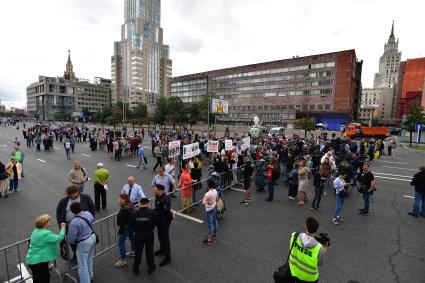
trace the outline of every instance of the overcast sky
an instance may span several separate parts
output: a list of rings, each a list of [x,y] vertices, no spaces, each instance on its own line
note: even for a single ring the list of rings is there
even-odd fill
[[[289,58],[295,55],[303,56],[349,49],[356,49],[358,60],[364,60],[362,80],[364,87],[371,87],[374,73],[378,70],[379,58],[390,33],[391,23],[395,19],[395,36],[400,39],[399,49],[402,53],[402,60],[425,56],[425,43],[423,15],[425,8],[425,0],[398,1],[392,0],[213,0],[162,0],[162,24],[164,31],[164,43],[170,45],[174,76],[246,64]],[[92,80],[95,75],[110,78],[110,57],[113,51],[113,41],[120,40],[120,27],[123,22],[124,0],[22,0],[18,1],[0,1],[0,98],[3,105],[23,107],[26,102],[26,86],[38,79],[38,75],[58,76],[63,74],[67,58],[67,50],[71,48],[71,55],[76,76]]]

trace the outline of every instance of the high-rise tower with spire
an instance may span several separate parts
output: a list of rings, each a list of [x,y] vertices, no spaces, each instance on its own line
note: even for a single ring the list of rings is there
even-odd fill
[[[73,65],[70,56],[70,50],[68,50],[68,60],[66,64],[66,68],[64,72],[64,78],[68,80],[75,80],[75,74],[73,70]]]
[[[380,57],[379,66],[379,72],[375,74],[374,81],[374,88],[384,88],[388,87],[391,89],[396,81],[401,57],[401,52],[398,51],[398,47],[399,41],[395,39],[394,30],[394,20],[391,29],[391,33],[388,39],[384,46],[384,54]]]

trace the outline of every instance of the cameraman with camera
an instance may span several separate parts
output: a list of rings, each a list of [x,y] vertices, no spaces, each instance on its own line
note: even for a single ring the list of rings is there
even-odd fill
[[[318,221],[312,217],[307,217],[305,224],[305,232],[298,235],[298,233],[293,233],[291,238],[290,245],[291,249],[288,264],[289,262],[290,271],[292,278],[292,282],[296,283],[313,282],[318,282],[319,274],[318,265],[323,264],[325,253],[330,244],[330,241],[326,234],[320,233],[318,237],[316,233],[319,227]]]

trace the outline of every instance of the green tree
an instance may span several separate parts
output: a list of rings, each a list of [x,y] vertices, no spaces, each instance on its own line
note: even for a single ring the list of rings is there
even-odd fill
[[[68,121],[71,115],[71,113],[69,112],[57,112],[53,113],[53,120],[58,121]]]
[[[304,117],[296,120],[295,119],[295,124],[297,128],[300,128],[304,130],[305,132],[305,138],[307,137],[307,133],[315,129],[315,119],[312,117]]]
[[[113,108],[109,106],[104,106],[101,111],[99,111],[97,115],[98,121],[100,121],[102,123],[106,123],[108,117],[112,115],[113,111]]]
[[[167,118],[168,112],[168,106],[167,99],[166,97],[161,95],[157,100],[155,112],[153,118],[154,123],[162,125],[164,124]]]
[[[118,124],[122,123],[123,117],[123,103],[120,101],[119,100],[113,108],[111,115],[106,118],[106,122],[114,126],[114,127]]]
[[[130,111],[129,116],[129,122],[132,124],[133,128],[133,132],[134,130],[134,126],[137,124],[142,124],[147,116],[147,105],[142,102],[139,102],[134,109]]]
[[[211,121],[214,121],[215,117],[215,114],[211,113],[210,113],[209,118],[210,118],[208,122],[208,103],[211,103],[211,99],[215,97],[215,95],[213,92],[209,92],[202,96],[200,101],[196,103],[199,109],[199,121],[209,124],[211,124]],[[211,108],[210,111],[211,112]]]
[[[413,133],[416,129],[415,127],[417,123],[425,123],[425,119],[423,115],[424,109],[424,108],[419,105],[418,105],[416,101],[413,101],[410,106],[409,113],[405,115],[403,126],[409,133],[409,145],[412,145],[412,137]]]
[[[187,117],[188,117],[185,104],[183,102],[180,97],[173,96],[167,99],[167,120],[168,120],[174,124],[182,123],[183,122],[187,121]]]
[[[185,111],[188,113],[187,122],[192,126],[202,119],[200,119],[201,113],[201,111],[199,103],[193,103],[186,105]]]

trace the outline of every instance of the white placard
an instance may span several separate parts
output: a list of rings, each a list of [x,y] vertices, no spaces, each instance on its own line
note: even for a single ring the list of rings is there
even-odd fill
[[[233,149],[234,148],[233,145],[233,140],[229,139],[225,139],[225,151],[229,151]]]
[[[218,151],[219,142],[218,141],[214,141],[210,140],[208,141],[207,152],[213,152],[217,153]]]
[[[250,137],[247,137],[242,139],[241,150],[242,151],[246,150],[250,148]]]
[[[181,155],[180,154],[180,147],[181,141],[179,140],[175,140],[177,141],[173,141],[169,142],[169,157],[173,157]]]
[[[211,109],[211,113],[224,114],[228,114],[228,101],[224,100],[216,99],[212,99],[212,104],[211,102],[212,107]]]
[[[185,160],[196,156],[200,154],[199,144],[198,142],[196,143],[189,144],[187,145],[183,145],[183,160]]]

